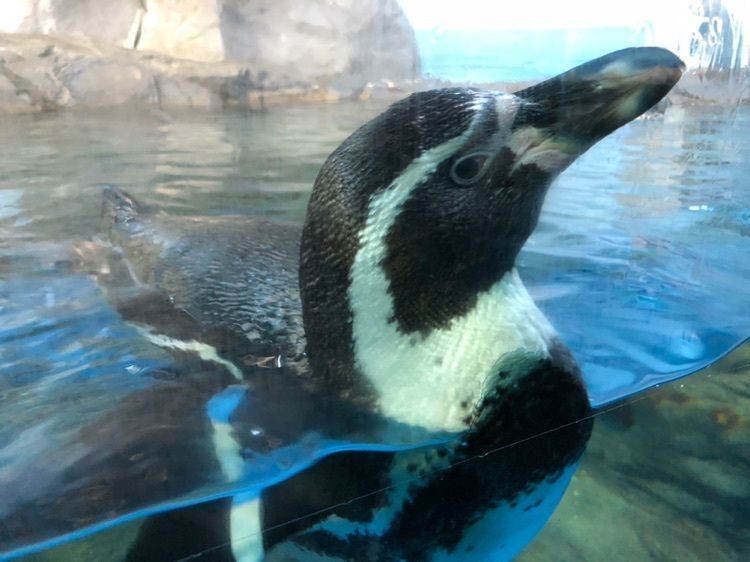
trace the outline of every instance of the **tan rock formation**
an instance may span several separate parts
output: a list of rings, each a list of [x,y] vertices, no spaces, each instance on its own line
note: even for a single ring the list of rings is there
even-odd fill
[[[139,50],[148,50],[176,57],[207,62],[225,61],[225,42],[222,36],[221,23],[222,3],[218,0],[149,0],[143,4],[148,8],[139,15],[143,18],[137,23],[140,27],[140,35],[133,38],[133,43],[127,46],[133,46]]]
[[[63,108],[98,108],[128,105],[136,107],[155,106],[165,109],[197,108],[218,109],[233,107],[256,109],[299,103],[336,101],[345,97],[370,95],[374,92],[386,95],[402,95],[400,87],[385,81],[344,90],[296,81],[258,71],[254,64],[239,62],[198,62],[98,44],[90,40],[65,38],[44,35],[0,34],[0,113],[24,113],[55,110]]]
[[[143,7],[141,0],[4,0],[0,5],[0,32],[37,33],[56,35],[85,37],[116,46],[132,46],[129,37]]]
[[[0,31],[13,34],[0,37],[0,111],[36,110],[74,105],[97,106],[138,102],[164,105],[213,107],[225,105],[249,105],[302,98],[331,99],[356,96],[374,83],[397,84],[419,77],[419,58],[414,34],[396,0],[4,0],[0,5]]]

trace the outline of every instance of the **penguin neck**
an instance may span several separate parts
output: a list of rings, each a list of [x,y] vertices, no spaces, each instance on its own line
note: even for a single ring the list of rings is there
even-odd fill
[[[349,397],[364,402],[392,420],[435,431],[463,431],[475,423],[486,398],[499,395],[504,387],[516,385],[539,364],[549,359],[551,346],[557,345],[556,333],[528,293],[515,269],[510,269],[487,289],[477,294],[472,306],[441,327],[422,332],[405,332],[395,318],[392,288],[383,264],[387,213],[374,208],[378,201],[371,201],[368,215],[359,222],[340,221],[313,195],[303,233],[300,278],[308,353],[313,374]]]
[[[487,397],[502,395],[502,389],[516,385],[540,363],[548,359],[556,337],[554,330],[529,295],[515,270],[508,272],[488,290],[478,295],[472,308],[443,327],[424,333],[404,333],[393,319],[393,304],[384,272],[368,268],[360,259],[361,251],[352,269],[352,281],[349,288],[349,300],[352,311],[352,328],[356,369],[374,389],[379,410],[390,419],[436,431],[460,431],[470,428]]]

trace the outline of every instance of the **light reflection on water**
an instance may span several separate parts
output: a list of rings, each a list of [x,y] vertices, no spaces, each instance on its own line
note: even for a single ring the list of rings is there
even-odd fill
[[[0,224],[4,231],[36,240],[58,239],[62,237],[87,237],[97,231],[101,184],[111,184],[141,196],[148,192],[170,213],[237,213],[270,214],[300,221],[312,182],[323,160],[344,137],[383,107],[359,104],[355,107],[346,105],[295,108],[260,114],[183,115],[177,118],[160,114],[52,115],[5,118],[0,133],[0,189],[4,198],[19,198],[23,212]]]
[[[29,467],[19,462],[17,429],[29,427],[29,443],[43,434],[62,443],[65,436],[106,408],[106,400],[127,389],[121,373],[154,368],[166,360],[123,326],[88,279],[65,276],[63,250],[67,242],[97,236],[102,185],[112,184],[158,205],[170,214],[251,214],[301,222],[312,182],[322,161],[347,134],[383,108],[378,105],[343,105],[288,109],[262,114],[182,115],[56,115],[6,119],[0,133],[0,319],[3,420],[0,429],[0,477]],[[540,225],[519,262],[535,297],[581,362],[594,403],[601,404],[701,367],[741,341],[750,331],[750,294],[745,284],[750,272],[745,248],[750,228],[750,141],[747,136],[750,114],[743,107],[734,114],[712,108],[671,109],[664,119],[638,121],[599,144],[567,171],[552,189]],[[76,405],[77,418],[57,419],[61,399]],[[57,464],[72,463],[84,451],[65,451],[52,457]],[[54,470],[41,470],[50,459],[43,454],[32,463],[43,477],[54,479]]]
[[[750,204],[745,178],[750,175],[747,110],[736,115],[714,108],[687,109],[671,108],[664,121],[639,121],[617,132],[581,158],[559,181],[548,197],[540,227],[527,246],[525,263],[527,280],[560,290],[558,282],[571,292],[562,298],[551,297],[543,306],[583,364],[593,403],[606,403],[616,397],[653,384],[669,373],[687,373],[747,336],[748,293],[740,281],[749,273],[746,252],[747,225],[741,214]],[[545,302],[544,289],[538,298]]]

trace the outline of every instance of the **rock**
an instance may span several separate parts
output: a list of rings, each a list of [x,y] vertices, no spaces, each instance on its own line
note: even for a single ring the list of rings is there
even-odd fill
[[[22,113],[27,112],[30,105],[30,101],[28,97],[18,91],[14,83],[0,72],[0,106],[5,113]]]
[[[23,113],[54,110],[68,107],[97,108],[127,105],[137,107],[155,106],[162,109],[196,108],[215,109],[230,107],[261,109],[279,105],[336,101],[345,97],[358,97],[366,88],[370,94],[388,97],[403,95],[403,91],[394,85],[387,87],[369,85],[343,90],[306,83],[260,71],[253,64],[234,61],[210,63],[180,59],[144,52],[99,44],[89,39],[60,38],[42,35],[0,34],[0,113]]]
[[[193,82],[169,76],[163,76],[155,79],[154,84],[157,98],[162,109],[197,108],[210,108],[219,104],[219,99],[207,88]]]
[[[0,54],[8,71],[27,81],[36,93],[18,101],[5,84],[2,99],[14,98],[1,106],[0,111],[37,110],[76,105],[91,107],[136,103],[174,107],[261,106],[305,100],[327,101],[373,94],[373,84],[386,84],[389,92],[419,76],[420,67],[415,35],[396,0],[215,0],[209,3],[204,0],[4,0],[0,9],[0,31],[15,33],[0,36]]]
[[[222,64],[208,69],[204,63],[174,60],[120,48],[98,45],[87,39],[64,39],[40,35],[0,34],[0,112],[31,112],[52,110],[67,107],[95,108],[120,105],[218,108],[222,106],[218,90],[223,82],[233,80],[243,69],[237,65]],[[209,74],[215,83],[202,82]]]
[[[0,110],[13,113],[26,112],[29,108],[41,111],[53,110],[63,106],[70,102],[70,95],[68,91],[56,78],[48,65],[37,62],[43,52],[34,57],[25,57],[14,51],[8,53],[4,48],[3,53],[6,57],[0,58],[0,74],[12,87],[14,99],[0,104]]]
[[[116,46],[132,46],[132,42],[129,38],[133,33],[145,0],[59,0],[4,0],[0,12],[0,16],[5,16],[0,24],[0,32],[39,33],[56,35],[86,37]],[[7,17],[6,12],[12,16]]]
[[[224,0],[221,12],[221,29],[225,44],[226,59],[251,60],[262,70],[273,70],[280,75],[306,83],[346,90],[362,86],[368,82],[383,79],[399,81],[418,77],[420,71],[418,53],[414,33],[395,0],[317,0],[301,2],[294,0]]]
[[[140,50],[148,50],[176,57],[207,62],[225,61],[225,40],[222,34],[220,18],[221,2],[207,2],[203,0],[150,0],[146,3],[147,9],[143,14],[140,26],[140,36],[134,38],[133,46]],[[244,60],[254,60],[250,58]]]
[[[139,103],[154,104],[158,101],[154,76],[147,66],[115,59],[89,60],[76,58],[59,70],[58,77],[62,81],[77,105],[84,105],[88,107],[98,107]]]

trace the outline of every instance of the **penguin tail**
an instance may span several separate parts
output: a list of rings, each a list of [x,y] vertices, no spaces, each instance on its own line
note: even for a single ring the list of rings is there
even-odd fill
[[[102,219],[103,224],[110,227],[123,225],[135,219],[140,212],[140,204],[131,196],[125,192],[113,186],[108,186],[103,190]]]
[[[140,238],[144,233],[144,229],[152,213],[150,209],[125,192],[115,187],[107,186],[103,191],[103,198],[100,223],[100,229],[109,242],[117,246],[122,246],[126,245],[135,238]]]

